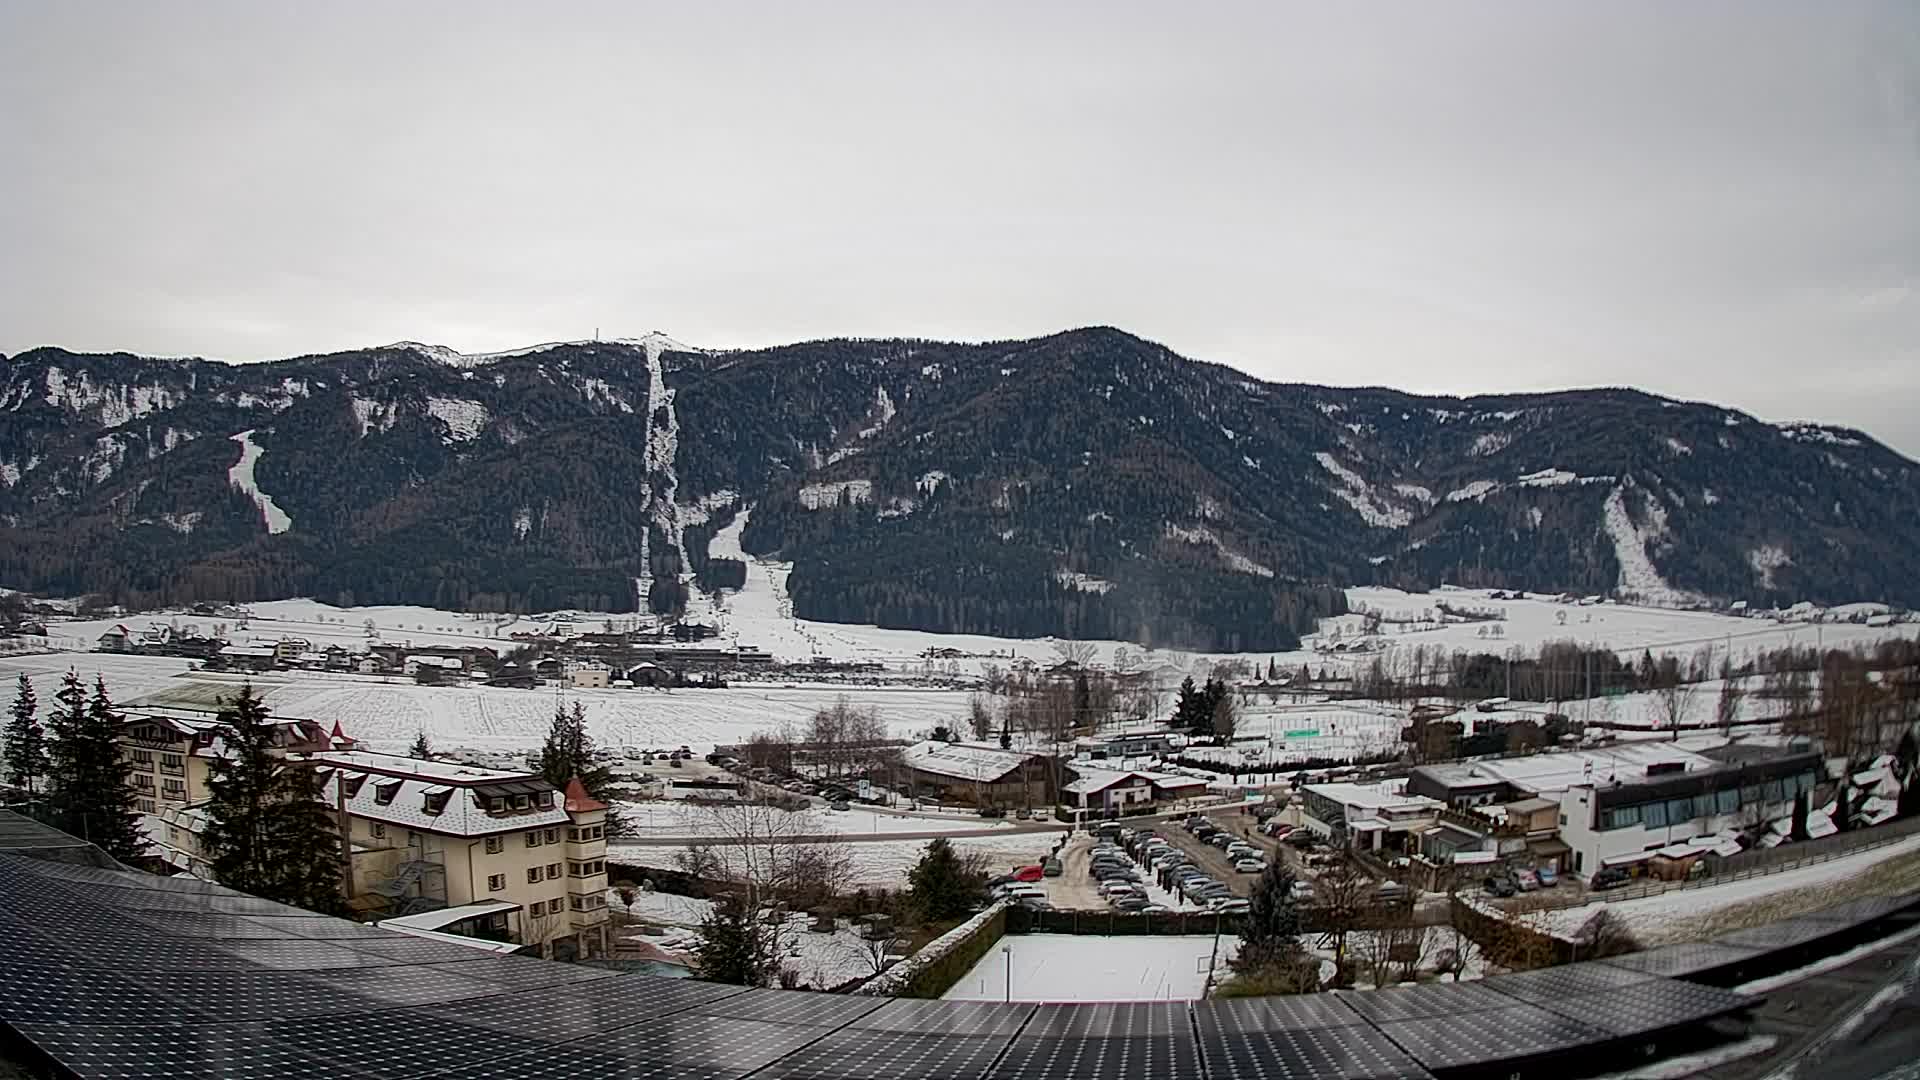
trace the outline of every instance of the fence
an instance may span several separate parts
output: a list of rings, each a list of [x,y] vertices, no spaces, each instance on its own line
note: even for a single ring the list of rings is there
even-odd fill
[[[1007,932],[1009,907],[1004,903],[997,903],[928,944],[907,959],[871,979],[853,992],[863,995],[938,999],[975,965]]]
[[[1618,902],[1659,895],[1672,891],[1732,883],[1822,863],[1896,843],[1920,832],[1920,816],[1875,827],[1769,849],[1760,849],[1721,859],[1712,872],[1699,878],[1601,891],[1586,891],[1564,894],[1529,894],[1527,907],[1537,909],[1573,908],[1597,901]]]
[[[1238,935],[1242,916],[1214,913],[1129,914],[1097,910],[1058,910],[1036,911],[1016,906],[1007,913],[1006,932],[1013,934],[1033,933],[1104,936],[1144,936],[1206,934],[1220,933]]]

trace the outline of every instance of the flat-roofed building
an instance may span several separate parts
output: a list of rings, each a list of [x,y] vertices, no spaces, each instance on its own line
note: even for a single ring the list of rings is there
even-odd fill
[[[1443,804],[1436,800],[1407,792],[1403,779],[1371,784],[1343,783],[1307,784],[1302,790],[1306,826],[1323,839],[1341,831],[1351,846],[1379,852],[1404,852],[1415,846],[1410,837],[1432,827]]]

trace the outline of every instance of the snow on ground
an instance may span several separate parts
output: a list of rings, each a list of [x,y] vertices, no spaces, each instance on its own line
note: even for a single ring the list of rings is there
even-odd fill
[[[253,428],[230,437],[241,446],[241,456],[238,462],[229,469],[229,480],[248,494],[260,510],[269,534],[285,533],[291,526],[291,519],[268,495],[260,490],[255,479],[255,466],[264,450],[252,442]]]
[[[1390,649],[1424,646],[1453,650],[1504,652],[1517,646],[1530,653],[1546,642],[1565,641],[1609,647],[1636,660],[1642,650],[1688,657],[1703,645],[1715,645],[1718,656],[1730,649],[1737,664],[1752,659],[1757,653],[1789,646],[1843,648],[1920,635],[1920,623],[1875,627],[1851,623],[1808,624],[1714,613],[1619,604],[1581,606],[1533,596],[1525,600],[1491,599],[1488,590],[1449,590],[1423,594],[1385,588],[1348,588],[1349,605],[1373,610],[1389,618],[1415,618],[1433,610],[1438,602],[1502,610],[1508,618],[1499,624],[1503,637],[1493,641],[1478,635],[1489,624],[1463,622],[1416,630],[1391,623],[1382,624],[1377,640]],[[1373,657],[1364,653],[1345,658],[1310,656],[1306,659],[1316,673],[1324,661],[1340,671],[1342,663],[1368,665]],[[1323,623],[1323,632],[1337,625],[1350,636],[1360,620],[1348,616]],[[1281,670],[1289,670],[1285,656],[1280,659]]]
[[[1397,749],[1406,720],[1404,711],[1384,706],[1308,704],[1257,704],[1241,705],[1235,740],[1265,736],[1269,746],[1253,760],[1276,763],[1296,762],[1314,758],[1351,759]],[[1194,748],[1185,752],[1190,756],[1207,757],[1209,749],[1226,750],[1224,754],[1216,753],[1212,759],[1234,763],[1245,748]]]
[[[781,926],[782,967],[799,975],[802,985],[824,990],[874,972],[873,947],[842,919],[831,933],[812,930],[809,917],[796,913]],[[631,908],[621,902],[618,890],[610,889],[606,897],[610,910],[642,918],[669,931],[664,934],[638,934],[638,939],[678,955],[682,962],[691,962],[692,933],[712,911],[712,901],[656,892],[638,892]]]
[[[854,843],[845,845],[854,862],[851,885],[905,889],[907,871],[920,859],[929,840],[903,840]],[[984,857],[989,875],[1005,874],[1016,867],[1032,865],[1041,861],[1051,852],[1059,837],[1053,832],[1004,833],[990,837],[962,836],[949,840],[961,855],[979,854]]]
[[[1771,898],[1804,902],[1805,911],[1865,895],[1845,887],[1848,882],[1886,862],[1920,853],[1920,835],[1888,845],[1805,867],[1724,884],[1672,890],[1655,896],[1612,903],[1602,901],[1536,915],[1556,935],[1571,936],[1604,907],[1623,919],[1644,947],[1698,939],[1717,924],[1715,918],[1733,906]]]
[[[943,999],[1042,1002],[1189,1000],[1203,998],[1217,943],[1214,935],[1146,936],[1118,937],[1034,934],[1006,936],[949,989]],[[1227,934],[1218,938],[1220,973],[1237,939]],[[1011,950],[1011,994],[1008,981],[1009,957],[1002,949]]]
[[[832,811],[819,806],[789,814],[775,810],[783,819],[775,831],[782,835],[816,835],[841,834],[855,837],[892,834],[988,835],[1013,830],[1013,821],[891,812],[856,804],[845,811]],[[626,804],[624,812],[635,838],[662,839],[723,835],[727,830],[715,827],[715,815],[728,813],[727,808],[696,806],[670,799]]]

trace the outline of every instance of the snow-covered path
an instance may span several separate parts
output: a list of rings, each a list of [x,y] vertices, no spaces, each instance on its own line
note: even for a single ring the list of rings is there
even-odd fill
[[[291,526],[290,516],[275,503],[271,496],[260,490],[255,479],[255,466],[264,451],[252,441],[253,428],[230,437],[241,446],[241,459],[229,469],[229,480],[248,494],[260,510],[270,535],[288,531]]]

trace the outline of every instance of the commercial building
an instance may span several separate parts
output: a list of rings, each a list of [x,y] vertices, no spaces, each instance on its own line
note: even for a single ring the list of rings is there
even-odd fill
[[[576,778],[562,792],[534,774],[360,751],[335,728],[331,738],[313,721],[274,720],[279,753],[320,770],[320,797],[342,816],[352,872],[344,887],[352,908],[370,915],[409,916],[442,911],[438,925],[533,946],[548,955],[593,955],[606,951],[606,804],[592,798]],[[210,720],[152,715],[131,717],[122,723],[119,742],[139,791],[144,831],[157,857],[195,876],[213,877],[200,839],[205,827],[208,763],[225,752],[217,724]]]
[[[533,774],[350,750],[313,754],[312,763],[325,771],[321,796],[344,812],[353,849],[353,883],[349,891],[357,908],[403,914],[504,902],[493,927],[548,953],[597,954],[606,951],[606,804],[591,798],[576,778],[563,793]]]
[[[1051,775],[1047,761],[1039,755],[986,744],[945,742],[930,740],[904,748],[900,761],[909,789],[917,795],[982,806],[1017,807],[1043,806],[1051,804]]]
[[[121,758],[128,764],[130,780],[135,789],[137,808],[143,814],[156,814],[167,808],[177,809],[202,802],[208,797],[207,770],[209,761],[223,753],[218,723],[203,714],[190,716],[157,712],[126,717],[120,724],[117,737]],[[328,748],[327,734],[317,723],[307,720],[271,720],[275,745],[284,753],[308,753]]]
[[[1503,815],[1525,806],[1530,827],[1543,801],[1554,803],[1558,840],[1566,846],[1561,867],[1586,876],[1606,865],[1646,871],[1663,859],[1668,869],[1712,851],[1738,852],[1737,837],[1790,813],[1796,796],[1811,793],[1823,767],[1818,753],[1737,746],[1696,753],[1665,743],[1631,743],[1619,747],[1420,767],[1408,778],[1407,791],[1430,797],[1456,810],[1471,809],[1482,816],[1504,807]]]
[[[1414,844],[1410,837],[1432,826],[1443,803],[1405,790],[1405,781],[1396,780],[1373,784],[1339,783],[1309,784],[1302,789],[1305,826],[1324,840],[1339,832],[1350,846],[1379,853],[1399,853],[1413,850]]]

